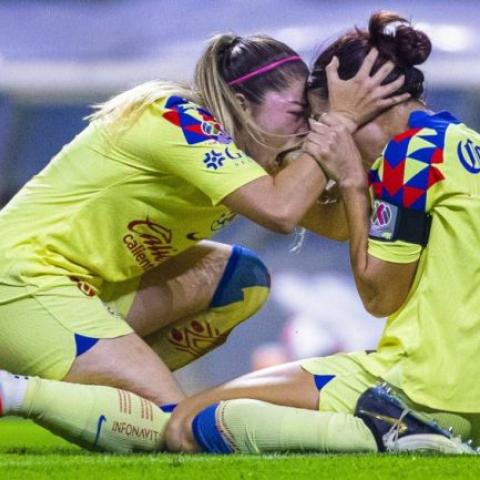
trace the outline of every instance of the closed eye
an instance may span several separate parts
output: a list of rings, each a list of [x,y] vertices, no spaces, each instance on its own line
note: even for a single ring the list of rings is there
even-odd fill
[[[297,111],[295,112],[288,112],[292,115],[297,118],[306,118],[306,114],[305,111]]]

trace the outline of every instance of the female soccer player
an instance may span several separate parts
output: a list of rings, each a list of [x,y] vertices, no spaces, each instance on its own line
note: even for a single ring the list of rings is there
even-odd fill
[[[268,272],[258,258],[245,249],[205,241],[239,213],[274,231],[289,232],[302,218],[326,185],[325,176],[310,154],[304,154],[293,164],[272,177],[266,172],[275,170],[276,153],[293,145],[306,130],[305,87],[308,71],[303,61],[285,44],[264,36],[246,38],[221,34],[210,43],[198,64],[192,90],[175,84],[150,83],[133,89],[100,106],[89,126],[57,155],[48,166],[18,193],[0,214],[0,366],[13,372],[76,383],[111,385],[141,395],[145,400],[123,391],[72,389],[66,384],[45,402],[47,407],[74,409],[74,414],[65,414],[66,427],[88,423],[81,412],[91,416],[92,408],[79,409],[76,403],[88,401],[102,412],[92,419],[100,432],[104,420],[110,422],[110,411],[134,417],[107,426],[132,437],[132,420],[166,422],[167,416],[146,401],[150,400],[166,409],[185,396],[169,371],[182,366],[222,342],[234,326],[251,315],[265,302],[269,285]],[[353,129],[373,113],[406,97],[387,98],[403,84],[401,77],[388,86],[380,85],[394,65],[387,65],[370,78],[369,71],[377,53],[372,52],[356,78],[348,82],[337,80],[333,89],[339,96],[332,106]],[[304,140],[313,152],[318,150],[315,131]],[[109,392],[103,402],[97,399],[97,392]]]
[[[332,96],[325,73],[327,66],[334,56],[338,58],[340,78],[353,78],[371,46],[378,47],[379,56],[374,69],[389,59],[396,65],[387,81],[404,74],[405,82],[400,91],[411,93],[411,100],[381,113],[351,136],[342,132],[328,115],[312,125],[324,149],[320,158],[321,165],[339,185],[350,235],[350,258],[358,291],[367,310],[374,315],[390,316],[376,352],[361,352],[311,359],[249,375],[183,402],[174,413],[167,432],[168,445],[174,450],[185,451],[241,452],[267,452],[285,450],[350,451],[354,450],[409,449],[424,448],[447,452],[474,452],[470,447],[453,438],[451,434],[409,412],[410,407],[428,413],[443,425],[450,424],[480,443],[480,391],[476,381],[480,374],[479,351],[480,297],[475,290],[480,280],[480,255],[474,246],[480,233],[480,136],[446,112],[436,113],[429,111],[423,100],[424,76],[416,66],[426,60],[432,50],[429,38],[396,14],[381,12],[371,17],[368,31],[355,29],[340,38],[326,49],[316,61],[310,86],[310,99],[316,113],[324,113]],[[392,399],[384,389],[371,389],[380,381],[386,381],[397,389],[401,400]],[[369,178],[373,199],[373,213],[371,218],[367,179],[363,164],[370,167]]]

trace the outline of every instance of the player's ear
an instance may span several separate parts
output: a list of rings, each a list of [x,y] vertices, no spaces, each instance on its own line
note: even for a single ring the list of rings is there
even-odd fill
[[[250,114],[252,113],[251,104],[244,94],[240,93],[235,93],[235,96],[240,106],[245,112]]]

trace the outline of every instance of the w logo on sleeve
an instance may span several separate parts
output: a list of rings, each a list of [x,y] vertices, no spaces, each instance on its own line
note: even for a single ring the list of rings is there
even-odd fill
[[[458,142],[457,153],[460,163],[469,173],[476,174],[480,173],[480,146],[475,144],[469,139]]]

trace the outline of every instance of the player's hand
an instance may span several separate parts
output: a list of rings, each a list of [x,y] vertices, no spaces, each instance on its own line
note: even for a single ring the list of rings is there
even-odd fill
[[[378,56],[378,49],[372,48],[364,60],[360,69],[354,77],[348,80],[341,80],[338,74],[339,60],[335,56],[326,68],[327,83],[328,87],[330,111],[338,113],[344,117],[344,123],[352,133],[360,126],[377,114],[386,109],[409,99],[411,94],[406,93],[392,96],[403,84],[405,79],[403,75],[391,83],[385,85],[381,84],[394,68],[394,64],[390,61],[385,63],[375,74],[371,75],[372,69]]]
[[[344,123],[338,121],[335,117],[326,115],[322,117],[322,122],[310,120],[310,125],[311,131],[307,136],[303,145],[303,150],[315,159],[325,172],[329,178],[336,181],[341,187],[347,184],[350,185],[366,186],[366,173],[362,163],[361,156],[349,130]]]

